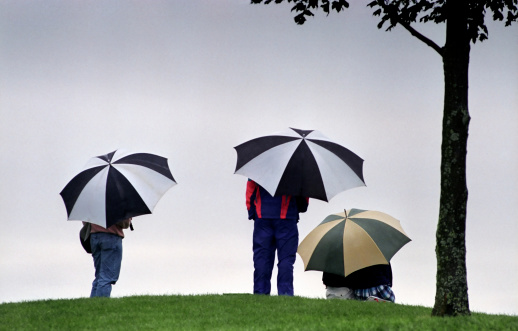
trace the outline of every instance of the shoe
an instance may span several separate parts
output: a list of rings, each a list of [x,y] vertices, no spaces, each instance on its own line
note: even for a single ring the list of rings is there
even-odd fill
[[[384,302],[388,302],[392,303],[392,301],[386,300],[373,296],[369,296],[367,299],[367,301]]]

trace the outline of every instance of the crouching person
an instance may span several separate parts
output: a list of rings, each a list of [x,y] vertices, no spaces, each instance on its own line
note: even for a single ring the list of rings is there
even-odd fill
[[[325,272],[324,271],[322,281],[326,287],[326,298],[331,299],[335,298],[344,299],[383,301],[395,302],[395,296],[392,290],[392,272],[390,264],[386,265],[380,264],[358,270],[345,277]]]

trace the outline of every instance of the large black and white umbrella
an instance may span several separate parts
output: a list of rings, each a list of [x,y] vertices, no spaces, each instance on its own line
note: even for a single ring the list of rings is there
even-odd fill
[[[176,184],[168,165],[167,159],[153,154],[143,153],[129,154],[119,150],[90,159],[86,165],[84,170],[73,178],[60,193],[64,201],[68,215],[68,220],[79,220],[97,224],[106,228],[122,220],[132,217],[151,213],[159,200],[167,190]]]
[[[348,189],[365,185],[363,174],[363,159],[344,147],[332,141],[320,132],[316,130],[303,130],[291,128],[278,133],[253,139],[235,147],[237,154],[237,161],[235,173],[245,176],[253,180],[266,189],[272,196],[279,195],[289,195],[310,197],[327,201],[337,194]]]

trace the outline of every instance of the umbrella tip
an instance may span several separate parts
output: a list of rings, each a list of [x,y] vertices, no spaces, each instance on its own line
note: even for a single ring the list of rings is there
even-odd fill
[[[345,217],[346,220],[348,217],[346,209],[344,209]]]

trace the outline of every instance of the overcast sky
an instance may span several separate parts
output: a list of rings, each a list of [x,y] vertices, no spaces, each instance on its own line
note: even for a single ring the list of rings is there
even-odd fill
[[[251,293],[253,288],[252,239],[253,222],[248,220],[245,204],[246,177],[233,174],[237,157],[233,147],[247,140],[291,127],[319,130],[365,159],[364,176],[368,186],[341,192],[328,203],[311,199],[308,211],[299,222],[300,241],[329,214],[352,208],[380,210],[398,219],[412,240],[392,258],[396,302],[433,307],[435,292],[435,231],[439,212],[440,156],[443,97],[442,61],[438,54],[399,26],[391,32],[376,29],[378,21],[367,7],[355,3],[344,13],[318,14],[303,26],[295,25],[288,5],[250,5],[248,0],[122,1],[0,0],[0,181],[0,302],[88,297],[94,275],[93,261],[77,241],[81,223],[69,221],[59,193],[71,178],[81,171],[89,158],[119,149],[148,152],[167,157],[177,184],[159,202],[153,214],[134,218],[135,232],[126,231],[121,276],[111,295]],[[518,60],[518,28],[489,23],[489,40],[471,47],[469,105],[471,117],[467,169],[469,195],[467,221],[467,260],[470,309],[480,312],[518,314],[518,298],[514,289],[518,272],[517,222],[518,208]],[[295,295],[324,299],[321,272],[305,271],[299,255],[295,265]],[[442,47],[444,40],[444,25],[416,26]],[[275,270],[272,289],[276,295]]]

